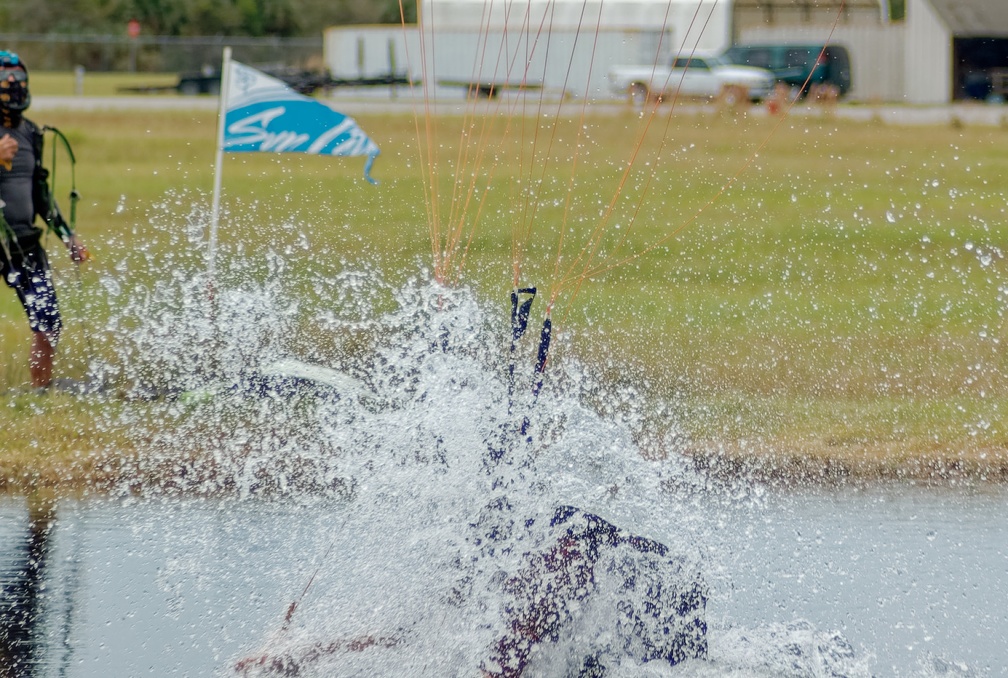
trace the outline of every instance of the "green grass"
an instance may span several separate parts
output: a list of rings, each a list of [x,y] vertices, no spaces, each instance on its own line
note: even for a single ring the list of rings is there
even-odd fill
[[[624,184],[622,177],[638,136],[639,118],[628,111],[623,115],[589,115],[582,136],[575,120],[535,133],[530,122],[493,120],[487,149],[500,160],[480,172],[491,181],[460,280],[499,304],[505,321],[515,223],[529,229],[521,283],[558,291],[554,317],[571,350],[615,382],[631,381],[673,408],[650,423],[656,431],[675,424],[686,430],[696,455],[787,459],[775,468],[814,467],[878,474],[924,474],[950,468],[1001,477],[1008,466],[1008,363],[1003,352],[1006,265],[1004,257],[1008,129],[952,126],[922,128],[793,117],[774,133],[772,119],[680,114],[656,118]],[[447,222],[462,119],[438,119],[435,160],[419,162],[413,115],[383,113],[355,117],[384,150],[374,170],[383,183],[376,190],[361,179],[361,160],[254,154],[226,159],[224,241],[284,247],[300,237],[295,230],[274,229],[274,219],[289,215],[314,225],[313,246],[357,262],[375,262],[393,284],[416,273],[415,261],[431,261],[423,182],[428,166],[439,183],[438,207]],[[151,206],[183,191],[206,196],[212,189],[214,114],[206,112],[66,112],[41,113],[36,120],[67,132],[79,159],[80,229],[97,257],[82,279],[91,303],[87,325],[69,320],[59,373],[80,374],[87,362],[85,334],[99,333],[112,302],[103,302],[98,277],[113,273],[124,248],[149,247],[155,260],[169,239],[149,238]],[[93,425],[110,403],[78,401],[61,434],[35,435],[64,403],[24,394],[0,396],[0,450],[22,450],[13,462],[2,454],[8,478],[21,478],[39,444],[57,458],[72,449],[106,459],[110,448],[133,455],[143,443]],[[5,358],[0,390],[25,387],[28,332],[13,294],[0,295],[0,340]],[[589,278],[578,288],[554,273],[558,249],[565,272],[596,226],[605,233]],[[74,316],[75,283],[64,256],[54,252],[68,316]],[[532,177],[545,176],[534,220],[521,207]],[[148,285],[165,270],[154,266],[121,284]],[[314,342],[312,318],[302,319],[305,345]],[[611,219],[600,218],[619,190]],[[312,272],[305,270],[297,283],[309,288]],[[469,148],[479,148],[476,120]],[[49,77],[32,75],[39,88]]]
[[[47,96],[69,96],[74,95],[95,96],[109,96],[128,93],[128,88],[151,88],[172,87],[178,83],[178,73],[124,73],[84,72],[81,77],[72,72],[30,72],[32,94]],[[176,95],[170,91],[165,94]]]

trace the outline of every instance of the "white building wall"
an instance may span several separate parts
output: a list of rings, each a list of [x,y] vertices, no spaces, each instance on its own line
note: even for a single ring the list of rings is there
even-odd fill
[[[347,79],[390,75],[419,75],[421,70],[418,60],[420,53],[418,35],[416,29],[391,26],[352,26],[348,27],[335,27],[325,30],[323,37],[324,61],[333,77]]]
[[[649,64],[666,60],[680,50],[721,51],[730,44],[731,3],[718,0],[607,0],[603,1],[552,0],[424,0],[420,8],[421,28],[388,26],[352,26],[327,28],[324,36],[325,62],[335,78],[371,77],[396,72],[424,82],[428,95],[460,98],[465,90],[445,83],[528,83],[544,89],[551,95],[578,98],[612,98],[618,95],[610,90],[606,73],[615,64]]]
[[[905,82],[905,101],[909,103],[924,104],[948,103],[952,96],[952,35],[936,14],[928,0],[906,0],[906,36],[904,56]]]
[[[595,30],[596,26],[611,30],[656,29],[663,25],[683,25],[684,18],[697,25],[697,33],[708,16],[719,16],[731,11],[731,3],[724,0],[438,0],[421,0],[419,11],[419,22],[436,31],[450,32],[484,30],[499,32],[506,28],[534,33],[542,26],[558,31]]]
[[[437,82],[527,82],[544,87],[551,94],[577,98],[612,98],[619,95],[610,90],[606,73],[613,64],[649,64],[683,50],[721,51],[731,43],[732,4],[723,0],[672,0],[608,0],[584,3],[580,0],[423,0],[420,17],[424,24],[423,36],[416,26],[333,27],[325,31],[325,62],[336,78],[371,77],[393,73],[424,81],[430,96],[457,98],[465,93],[458,87],[438,87]],[[902,24],[875,24],[862,20],[837,26],[831,41],[846,46],[851,55],[852,89],[847,99],[858,101],[904,101],[924,103],[949,101],[951,90],[951,41],[926,0],[907,0],[907,20]],[[831,27],[819,24],[737,27],[739,42],[790,42],[825,43]],[[548,40],[544,37],[551,20],[553,29]]]
[[[493,82],[515,84],[525,82],[568,97],[611,98],[607,77],[609,68],[619,64],[652,64],[682,50],[721,51],[730,44],[730,3],[716,0],[611,0],[600,2],[570,0],[423,0],[420,10],[427,83]]]
[[[839,25],[831,34],[830,25],[753,26],[739,29],[739,43],[775,43],[834,44],[846,47],[851,59],[851,74],[852,86],[845,98],[849,101],[873,102],[902,100],[905,92],[905,78],[904,57],[906,32],[904,24],[877,24],[873,25]]]

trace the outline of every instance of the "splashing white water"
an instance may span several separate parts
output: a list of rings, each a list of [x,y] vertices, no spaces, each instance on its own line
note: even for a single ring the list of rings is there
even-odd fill
[[[280,497],[310,506],[321,503],[343,516],[319,542],[330,542],[320,566],[330,573],[325,582],[309,588],[284,629],[262,629],[263,643],[228,668],[252,675],[475,675],[510,628],[514,606],[505,584],[529,569],[529,554],[547,555],[565,526],[549,526],[558,506],[573,506],[669,549],[663,558],[617,550],[601,558],[592,579],[593,596],[572,600],[559,635],[530,649],[524,675],[670,675],[669,663],[641,661],[640,639],[650,631],[645,625],[626,630],[627,610],[646,606],[646,591],[634,591],[626,566],[640,579],[675,587],[712,579],[703,539],[719,506],[751,498],[746,487],[722,493],[677,454],[683,436],[669,425],[661,447],[674,453],[661,461],[646,461],[636,443],[647,406],[637,389],[608,387],[571,359],[552,360],[543,392],[532,396],[534,345],[521,346],[513,380],[508,375],[510,328],[505,318],[467,289],[446,289],[421,274],[397,286],[372,269],[325,269],[318,252],[267,247],[251,260],[240,245],[223,249],[213,305],[207,299],[200,209],[192,208],[183,231],[156,227],[162,221],[175,224],[179,200],[166,202],[151,220],[161,241],[128,257],[104,289],[119,291],[138,266],[165,272],[154,283],[115,296],[123,305],[106,327],[124,361],[104,370],[132,398],[150,398],[149,409],[110,422],[148,442],[126,489],[140,488],[147,494],[227,494],[248,502]],[[675,675],[868,675],[843,637],[798,624],[761,630],[727,629],[710,620],[708,657],[679,666]],[[294,363],[320,378],[284,378]],[[308,321],[318,350],[306,349],[300,335]],[[479,538],[489,527],[500,535],[491,545]],[[665,569],[654,581],[641,567]]]

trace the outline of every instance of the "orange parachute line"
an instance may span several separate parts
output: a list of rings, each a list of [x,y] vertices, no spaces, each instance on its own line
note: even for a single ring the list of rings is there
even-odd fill
[[[468,96],[461,132],[459,155],[455,168],[454,185],[456,190],[462,186],[465,174],[469,174],[468,190],[465,199],[455,212],[459,201],[453,196],[452,204],[453,214],[449,223],[453,224],[450,245],[451,252],[456,252],[466,225],[465,219],[469,212],[469,206],[476,189],[479,173],[482,167],[487,145],[486,140],[493,127],[487,120],[495,120],[500,108],[499,101],[492,116],[483,116],[478,140],[475,145],[476,153],[472,166],[469,161],[470,143],[464,143],[464,138],[467,133],[471,135],[476,114],[476,102],[474,97]],[[485,33],[482,27],[477,42],[480,46],[480,58],[475,61],[470,82],[475,83],[481,80],[486,62],[489,43],[489,22],[483,21],[480,26],[486,26]],[[498,48],[494,68],[495,72],[504,56],[503,44]],[[487,17],[488,11],[492,14],[493,0],[483,5],[483,18]],[[505,9],[506,14],[505,25],[510,17],[510,6]],[[482,210],[478,210],[477,217],[472,223],[476,223]],[[508,65],[508,73],[513,68],[513,63]],[[474,230],[471,226],[470,233]]]
[[[486,121],[497,119],[501,104],[498,99],[493,115],[484,115],[474,154],[469,150],[474,144],[465,141],[473,135],[476,103],[470,97],[460,134],[460,149],[455,163],[452,194],[446,232],[444,229],[437,178],[440,174],[440,161],[437,155],[436,130],[429,83],[425,80],[423,91],[425,126],[421,135],[419,121],[415,125],[422,165],[427,166],[425,194],[430,196],[431,204],[428,210],[428,223],[434,261],[435,279],[446,284],[456,281],[460,275],[466,253],[474,235],[486,198],[486,190],[482,195],[474,217],[470,219],[470,208],[485,160],[489,143],[487,139],[493,131],[493,124]],[[506,77],[510,80],[518,54],[508,55],[505,51],[511,8],[510,2],[505,8],[505,38],[501,43],[494,66],[495,72],[505,58]],[[479,82],[486,63],[489,27],[486,32],[480,31],[481,55],[474,67],[472,82]],[[421,26],[421,64],[427,74],[427,30]],[[498,151],[508,136],[516,107],[512,105],[507,112],[507,126]],[[419,140],[423,135],[427,140],[427,161],[423,160],[423,143]],[[528,11],[522,19],[522,34],[528,31]],[[487,181],[492,182],[497,163],[491,163]],[[484,16],[492,10],[493,0],[484,5]],[[404,11],[400,0],[400,18],[405,32]],[[468,189],[461,198],[463,186],[468,175]],[[437,28],[430,22],[431,41]],[[465,248],[461,245],[468,224]],[[523,81],[527,81],[527,66]]]
[[[426,92],[427,84],[425,79],[422,83],[424,90],[424,120],[427,143],[427,153],[425,157],[420,128],[420,118],[415,108],[413,114],[418,157],[422,168],[426,166],[427,181],[422,182],[430,241],[434,263],[435,278],[439,280],[438,261],[438,243],[440,239],[436,229],[437,219],[437,184],[432,180],[434,175],[433,158],[433,133],[431,127],[432,116],[429,106],[429,98]],[[399,0],[400,19],[402,28],[408,68],[408,72],[413,73],[411,66],[412,61],[409,49],[409,42],[406,38],[406,27],[405,12],[402,0]],[[419,30],[421,69],[425,74],[427,57],[423,30]],[[415,86],[411,77],[409,83],[411,98],[415,99]]]
[[[511,222],[512,287],[518,287],[542,199],[540,193],[547,177],[558,132],[562,100],[550,118],[549,139],[541,151],[539,135],[544,117],[545,91],[540,91],[531,132],[528,128],[528,98],[517,97],[506,106],[506,125],[494,153],[490,142],[502,104],[499,97],[493,110],[483,116],[477,133],[475,122],[477,103],[471,98],[467,106],[456,155],[447,231],[443,234],[437,177],[440,170],[430,89],[425,77],[423,90],[426,145],[421,141],[421,124],[416,120],[417,146],[426,169],[425,193],[436,280],[457,283],[483,214],[505,144],[512,133],[519,99],[522,106],[519,145],[519,182],[511,182],[511,189],[520,191],[519,199],[510,202],[519,206]],[[564,321],[585,282],[651,253],[694,223],[732,187],[752,164],[784,123],[798,98],[794,96],[774,126],[741,166],[703,205],[669,232],[637,252],[616,259],[616,254],[624,248],[652,188],[669,136],[673,113],[679,103],[683,74],[675,88],[661,141],[624,230],[608,256],[609,262],[598,263],[603,240],[634,170],[639,162],[646,137],[657,117],[660,100],[654,99],[638,127],[631,153],[609,202],[572,260],[564,267],[563,262],[572,210],[571,199],[575,185],[588,106],[588,84],[582,100],[579,123],[553,266],[547,310],[549,314],[566,293]],[[549,38],[555,14],[555,2],[547,2],[537,27],[533,29],[532,0],[526,2],[519,30],[526,39],[511,43],[511,12],[516,3],[505,1],[505,22],[493,72],[506,60],[506,77],[509,83],[519,57],[524,56],[521,83],[525,91],[534,55],[545,33],[546,62],[549,57]],[[472,82],[480,82],[488,61],[489,20],[479,34],[480,56],[474,66]],[[432,41],[437,28],[429,16],[426,29],[420,26],[422,72],[428,74],[427,33]],[[693,57],[719,3],[714,0],[689,51],[689,60]],[[684,53],[690,36],[700,21],[704,1],[699,0],[678,52]],[[594,31],[590,75],[601,30],[603,0]],[[651,67],[657,70],[666,34],[662,31]],[[841,1],[826,44],[831,42],[846,3]],[[588,0],[584,0],[574,44],[582,32]],[[564,82],[566,92],[576,49],[572,48]],[[484,3],[483,17],[493,12],[494,0]],[[667,25],[673,2],[669,0],[664,13]],[[486,188],[476,195],[481,178]]]
[[[585,278],[584,271],[587,271],[598,252],[604,234],[637,160],[648,132],[657,114],[660,101],[656,98],[650,107],[650,114],[641,122],[633,149],[616,189],[602,217],[577,257],[568,269],[563,279],[555,283],[550,296],[554,303],[565,288],[573,284],[575,288],[568,305],[578,293]],[[685,72],[680,77],[676,87],[662,140],[658,150],[655,154],[655,162],[641,197],[641,203],[650,185],[650,180],[656,173],[658,160],[664,147],[673,113],[679,101],[680,92]],[[698,2],[691,21],[678,50],[680,54],[686,47],[686,37],[692,33],[702,8],[702,2]],[[716,0],[690,50],[691,59],[717,5]],[[656,71],[662,48],[662,36],[656,49],[651,73]],[[583,260],[582,275],[576,275],[573,271]],[[671,1],[666,8],[665,20],[667,24]],[[668,78],[672,78],[671,71],[662,90],[667,88]]]
[[[526,180],[524,166],[524,151],[519,163],[519,175],[527,185],[521,196],[519,218],[512,222],[512,262],[514,269],[514,280],[518,282],[531,230],[528,220],[530,205],[530,198],[535,192],[535,183],[533,176],[538,145],[540,124],[544,96],[542,88],[539,94],[530,149],[528,153],[528,176]],[[523,88],[528,86],[528,72],[532,57],[542,35],[548,12],[550,16],[548,31],[551,31],[555,14],[555,4],[550,3],[551,11],[543,13],[531,52],[526,53],[526,67],[522,83]],[[527,102],[523,96],[522,141],[520,148],[524,149],[525,128],[527,124],[526,107]],[[549,42],[547,38],[545,63],[548,63]],[[548,151],[544,163],[548,162]],[[528,7],[531,11],[531,0]]]
[[[473,239],[489,193],[485,190],[480,199],[476,215],[470,226],[465,246],[462,250],[455,270],[456,278],[460,277],[468,251]],[[511,6],[509,3],[505,9],[505,28],[504,37],[498,50],[498,60],[493,72],[500,64],[501,55],[509,57],[506,62],[506,80],[510,81],[517,61],[518,54],[517,50],[512,54],[506,54],[507,37],[510,33],[507,27],[510,23]],[[498,161],[514,120],[517,102],[507,108],[505,131],[499,143],[488,173],[487,182],[488,187],[492,184],[498,165]],[[522,34],[527,33],[530,22],[531,1],[529,2],[522,20]],[[471,177],[470,194],[475,190],[476,179],[482,166],[482,162],[470,172]],[[489,144],[485,136],[481,136],[479,158],[484,158],[486,148]],[[521,83],[527,83],[529,61],[531,57],[527,55]],[[461,242],[462,230],[460,226],[453,246],[457,252]],[[497,98],[494,116],[484,116],[484,130],[487,117],[495,118],[501,107],[501,100]],[[514,236],[512,242],[512,258],[514,258]],[[514,284],[517,285],[517,276]]]
[[[775,124],[735,173],[726,180],[713,196],[674,229],[644,249],[626,256],[611,263],[592,267],[590,257],[580,273],[561,282],[560,288],[573,287],[573,291],[567,301],[567,306],[562,320],[566,319],[574,299],[586,280],[599,276],[638,259],[652,252],[666,243],[694,223],[732,187],[749,168],[788,118],[793,107],[800,96],[800,92],[806,90],[811,80],[812,72],[810,72],[799,91],[790,99],[786,108]],[[671,114],[666,123],[666,130],[651,170],[648,174],[644,189],[633,212],[627,228],[614,249],[614,253],[625,243],[634,222],[642,207],[649,188],[656,175],[660,153],[668,136],[667,132],[671,119]],[[845,0],[841,0],[826,41],[819,54],[819,59],[823,58],[826,48],[831,42],[845,7]],[[623,190],[628,174],[625,172],[613,200],[609,205],[614,205],[619,193]],[[550,297],[554,301],[557,293]],[[604,218],[608,220],[608,211]],[[679,92],[677,88],[676,99]]]
[[[578,130],[574,148],[574,156],[572,161],[571,182],[568,187],[564,208],[564,216],[561,221],[560,236],[561,244],[567,226],[570,208],[570,198],[580,152],[580,145],[583,134],[590,76],[594,66],[594,61],[601,21],[601,11],[596,28],[588,71],[589,75],[582,98],[581,111]],[[544,184],[559,126],[559,122],[563,101],[561,96],[554,117],[549,140],[536,184],[539,188]],[[526,251],[541,201],[537,199],[527,201],[532,204],[523,215],[522,234],[522,253]],[[569,84],[574,55],[584,22],[587,3],[583,3],[578,21],[577,29],[571,49],[571,59],[568,61],[562,90],[566,92]],[[539,109],[541,113],[545,95],[545,88],[540,93]],[[520,262],[515,267],[515,278],[518,278]],[[559,248],[557,266],[559,265]],[[548,53],[546,60],[548,64]]]
[[[469,223],[469,232],[457,266],[452,266],[466,226],[466,219],[486,152],[486,139],[492,128],[484,117],[473,167],[469,167],[470,143],[466,143],[466,135],[472,133],[472,124],[469,116],[474,115],[474,106],[467,107],[467,117],[463,124],[453,186],[448,236],[443,235],[437,178],[440,173],[430,97],[429,84],[424,80],[424,97],[425,134],[427,141],[427,184],[425,195],[429,200],[428,217],[436,280],[450,282],[449,275],[457,280],[460,275],[487,197],[487,191],[483,192],[475,216]],[[513,286],[518,284],[540,201],[538,190],[544,183],[557,131],[562,101],[553,116],[552,132],[537,181],[533,174],[538,153],[538,138],[545,94],[541,90],[538,104],[530,154],[524,154],[527,116],[522,116],[519,175],[526,183],[519,214],[512,222],[512,252]],[[605,225],[613,211],[643,141],[643,136],[656,114],[657,101],[636,145],[634,154],[602,220],[564,277],[572,280],[574,267],[586,256],[589,263],[593,260]],[[567,227],[570,217],[570,199],[575,181],[580,144],[588,103],[588,83],[583,97],[578,135],[568,188],[554,268],[554,281],[558,277]],[[533,55],[540,42],[548,14],[551,28],[556,3],[548,2],[538,26],[534,42],[530,50],[528,38],[524,41],[526,53],[521,85],[527,85]],[[483,47],[472,80],[477,83],[485,65],[489,28],[485,34],[481,29],[480,37]],[[505,34],[498,51],[497,65],[508,41],[512,3],[507,3],[505,9]],[[531,0],[526,3],[520,30],[527,36],[531,34]],[[512,104],[508,110],[507,125],[497,150],[502,148],[511,130],[516,104]],[[427,73],[427,32],[421,27],[421,62]],[[506,77],[509,81],[522,43],[520,39],[507,65]],[[597,47],[602,15],[601,4],[593,38],[592,65]],[[466,173],[471,177],[465,199],[460,201],[458,190]],[[587,5],[584,1],[576,35],[580,36]],[[661,52],[662,35],[652,65],[656,68]],[[497,164],[494,160],[488,175],[488,187],[492,181]],[[574,56],[573,48],[565,77],[568,83]],[[492,11],[493,0],[484,5],[483,16]],[[553,303],[563,285],[554,284]],[[430,16],[431,41],[437,29]],[[400,0],[400,16],[405,29],[404,12]],[[665,12],[666,24],[671,7],[670,1]],[[418,138],[418,149],[423,157],[423,147]],[[523,96],[523,114],[528,101]],[[420,126],[417,121],[415,127],[420,137]],[[526,157],[528,161],[528,174],[525,169]],[[547,61],[549,42],[547,38]]]

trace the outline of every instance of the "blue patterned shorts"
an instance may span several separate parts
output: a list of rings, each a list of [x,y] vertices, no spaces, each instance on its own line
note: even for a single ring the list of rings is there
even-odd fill
[[[10,243],[11,262],[7,260],[6,254],[0,249],[0,274],[7,285],[15,290],[26,312],[31,329],[36,332],[45,332],[53,349],[57,345],[61,329],[61,320],[50,266],[45,251],[37,239],[31,238]]]

